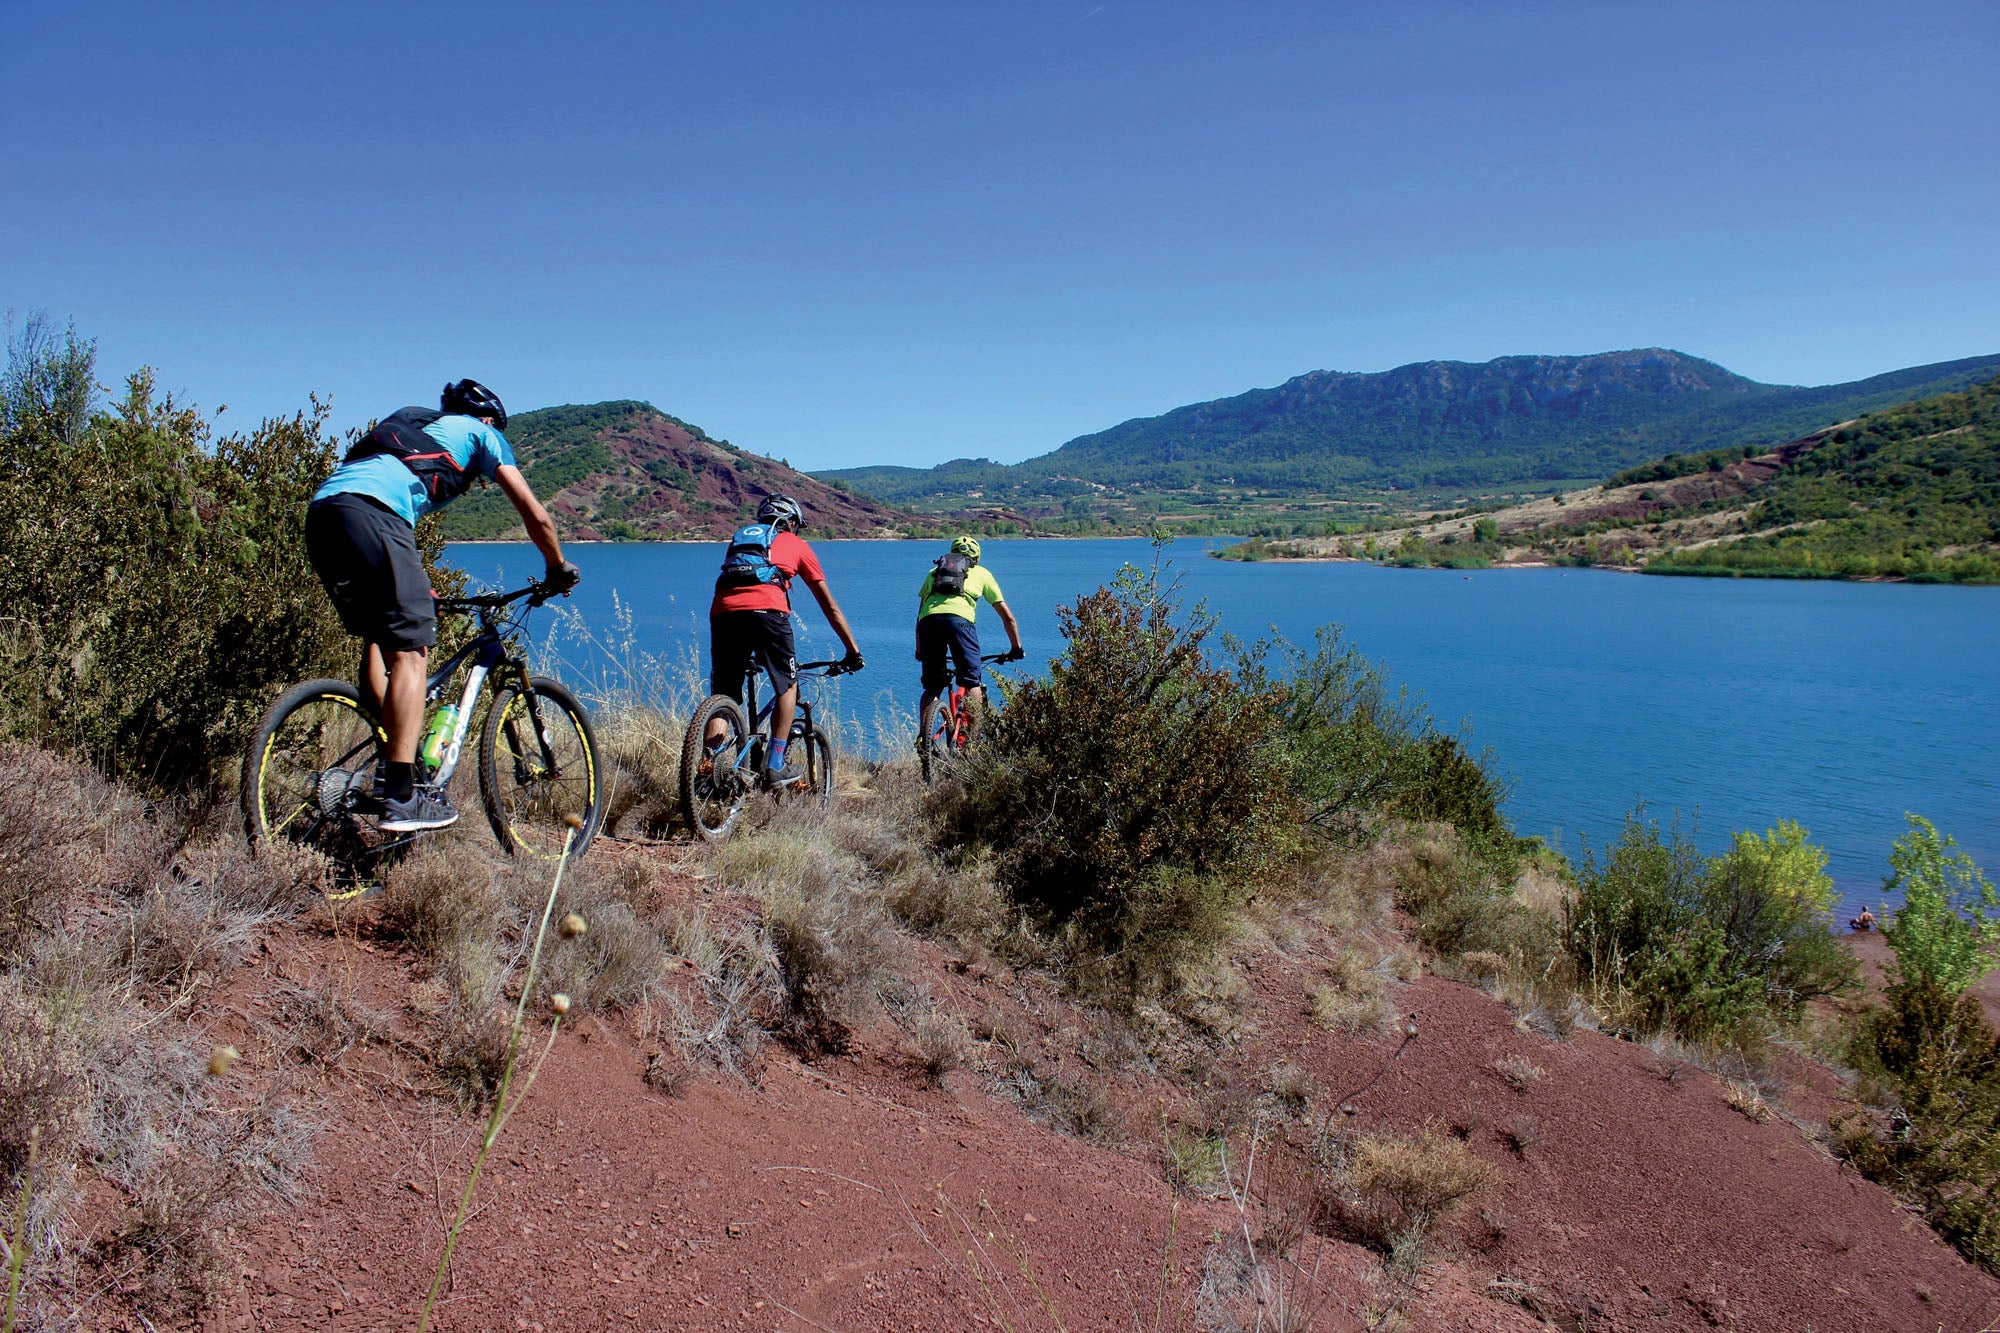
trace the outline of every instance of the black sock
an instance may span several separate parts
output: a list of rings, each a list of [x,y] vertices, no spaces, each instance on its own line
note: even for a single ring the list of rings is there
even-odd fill
[[[410,800],[414,792],[414,763],[389,761],[385,764],[385,795],[387,799],[400,802]]]

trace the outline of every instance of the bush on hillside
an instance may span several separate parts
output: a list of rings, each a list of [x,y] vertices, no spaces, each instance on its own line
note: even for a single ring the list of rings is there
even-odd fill
[[[1889,989],[1887,1007],[1871,1014],[1858,1033],[1852,1059],[1888,1083],[1899,1101],[1883,1126],[1861,1112],[1835,1122],[1841,1145],[1862,1172],[1917,1201],[1932,1224],[1970,1259],[2000,1272],[2000,1039],[1985,1021],[1979,1002],[1920,972],[1904,976]]]
[[[0,399],[7,467],[0,475],[0,699],[10,732],[74,747],[114,771],[165,786],[208,776],[238,750],[272,695],[295,678],[353,669],[353,651],[305,559],[301,527],[306,500],[333,464],[334,445],[323,433],[326,408],[262,424],[252,434],[211,440],[210,425],[198,412],[156,392],[150,371],[138,371],[108,410],[89,411],[94,347],[70,334],[59,342],[34,320],[11,344]]]
[[[1183,618],[1174,588],[1152,571],[1128,567],[1108,586],[1057,612],[1067,646],[1044,677],[1016,685],[977,748],[962,794],[945,815],[944,842],[992,847],[1001,880],[1028,915],[1072,940],[1078,957],[1102,961],[1119,993],[1135,998],[1172,989],[1185,966],[1208,957],[1227,935],[1252,884],[1289,853],[1298,821],[1280,744],[1277,701],[1267,689],[1247,687],[1208,656],[1215,620],[1199,606]]]
[[[1925,976],[1952,993],[1960,993],[2000,962],[2000,896],[1967,853],[1954,850],[1956,843],[1921,816],[1906,815],[1911,829],[1896,841],[1889,857],[1893,873],[1884,888],[1903,892],[1904,901],[1887,928],[1886,934],[1904,978]]]
[[[1311,652],[1278,637],[1238,651],[1237,676],[1246,689],[1271,694],[1277,701],[1284,761],[1309,826],[1333,842],[1350,845],[1379,833],[1388,818],[1452,824],[1466,843],[1492,862],[1496,876],[1510,881],[1526,845],[1516,839],[1500,808],[1506,793],[1485,756],[1472,756],[1455,738],[1439,733],[1423,708],[1406,690],[1393,692],[1381,667],[1347,644],[1338,625],[1320,629]]]
[[[1815,894],[1801,891],[1792,860],[1771,851],[1787,844],[1778,830],[1767,840],[1750,835],[1724,856],[1709,861],[1676,827],[1666,838],[1636,811],[1602,864],[1588,851],[1579,873],[1579,895],[1567,911],[1563,935],[1581,984],[1618,1020],[1645,1032],[1668,1031],[1693,1039],[1735,1042],[1753,1039],[1769,1019],[1790,1017],[1807,1001],[1851,986],[1856,965],[1832,933],[1831,920]]]
[[[310,497],[334,466],[342,446],[325,432],[328,407],[314,398],[310,411],[264,421],[247,435],[214,436],[211,422],[196,410],[158,393],[150,369],[129,376],[121,398],[100,408],[95,397],[95,346],[33,317],[10,343],[0,386],[0,531],[0,725],[8,734],[80,751],[112,774],[167,789],[204,781],[231,765],[276,693],[299,678],[352,675],[359,647],[343,630],[305,555],[302,520]],[[437,567],[443,541],[435,517],[418,525],[418,537],[437,592],[448,596],[463,585],[463,575]],[[441,646],[449,648],[453,627],[441,626]]]

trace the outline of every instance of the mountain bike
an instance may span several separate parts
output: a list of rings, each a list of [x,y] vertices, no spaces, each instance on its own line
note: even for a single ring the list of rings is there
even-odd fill
[[[922,778],[927,784],[938,773],[963,756],[972,734],[973,720],[967,688],[954,679],[949,690],[925,706],[919,721],[919,733],[916,745]],[[980,656],[981,664],[997,664],[1017,659],[1009,652]]]
[[[592,724],[582,704],[558,681],[530,674],[517,637],[527,613],[563,591],[545,584],[531,584],[515,591],[436,600],[438,614],[477,617],[479,632],[427,677],[425,738],[417,760],[417,780],[442,789],[451,781],[483,695],[493,686],[474,752],[482,802],[495,836],[509,855],[557,856],[563,848],[568,815],[582,819],[569,855],[581,855],[596,834],[603,815],[603,768]],[[291,687],[267,712],[244,759],[240,794],[246,830],[252,846],[283,839],[315,848],[346,864],[368,868],[425,834],[385,833],[374,824],[381,805],[375,783],[388,738],[357,686],[343,680],[317,679]],[[452,703],[447,688],[463,666],[464,685]]]
[[[704,842],[726,839],[753,794],[762,786],[770,719],[776,700],[758,707],[757,686],[761,673],[754,668],[746,674],[743,704],[722,694],[711,695],[696,709],[684,738],[680,774],[680,798],[684,818],[696,837]],[[773,788],[773,795],[830,800],[833,780],[833,756],[830,738],[816,726],[813,704],[804,692],[807,680],[820,676],[831,678],[847,673],[840,660],[800,663],[795,672],[801,688],[786,748],[804,758],[798,776]],[[706,739],[710,722],[719,719],[726,725],[723,737],[713,744]]]

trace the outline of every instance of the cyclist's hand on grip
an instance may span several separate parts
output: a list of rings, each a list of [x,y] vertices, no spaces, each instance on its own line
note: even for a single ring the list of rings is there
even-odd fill
[[[864,665],[863,655],[857,650],[848,652],[840,664],[840,669],[843,674],[860,671]]]
[[[573,562],[564,561],[558,565],[549,566],[545,576],[545,585],[552,591],[566,594],[580,582],[581,572]]]
[[[1018,662],[1025,658],[1024,648],[1014,647],[1000,659],[1004,663]]]

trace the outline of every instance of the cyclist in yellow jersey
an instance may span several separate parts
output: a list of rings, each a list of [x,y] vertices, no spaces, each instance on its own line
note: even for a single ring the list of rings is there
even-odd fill
[[[981,545],[974,537],[963,535],[955,537],[947,554],[936,562],[920,586],[915,658],[922,664],[920,717],[947,688],[954,674],[970,700],[984,703],[984,688],[978,637],[974,621],[980,599],[991,603],[1000,617],[1012,647],[1004,660],[1017,661],[1024,656],[1017,621],[1005,602],[997,579],[979,563]]]

